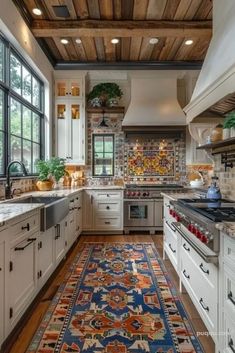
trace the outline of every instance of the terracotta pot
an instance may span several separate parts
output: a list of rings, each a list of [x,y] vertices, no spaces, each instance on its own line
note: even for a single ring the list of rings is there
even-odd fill
[[[53,184],[53,182],[51,181],[37,181],[36,186],[39,191],[48,191],[52,190]]]

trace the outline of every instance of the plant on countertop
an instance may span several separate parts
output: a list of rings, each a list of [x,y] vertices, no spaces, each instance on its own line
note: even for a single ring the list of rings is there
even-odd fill
[[[234,127],[235,127],[235,111],[233,111],[229,112],[227,115],[226,113],[226,118],[224,120],[223,125],[223,129]]]
[[[44,160],[38,160],[36,163],[36,167],[39,174],[38,173],[37,179],[41,181],[49,181],[50,179],[50,167],[48,161]]]
[[[60,178],[61,178],[68,173],[65,170],[65,163],[64,159],[57,157],[52,157],[48,162],[50,174],[53,176],[57,184],[59,182]]]
[[[92,101],[97,99],[97,98],[101,100],[101,104],[104,106],[115,99],[119,99],[122,97],[123,93],[119,86],[115,83],[107,82],[109,83],[101,83],[94,86],[92,90],[87,96],[88,101],[92,106]]]

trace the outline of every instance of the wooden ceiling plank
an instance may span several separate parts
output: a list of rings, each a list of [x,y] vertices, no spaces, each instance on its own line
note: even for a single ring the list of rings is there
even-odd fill
[[[121,60],[124,61],[129,61],[130,57],[130,52],[131,38],[121,38]]]
[[[122,15],[121,9],[122,7],[121,2],[122,4],[122,0],[113,0],[114,17],[115,20],[120,20]]]
[[[76,43],[74,38],[71,38],[71,39],[73,42],[76,53],[78,60],[79,61],[85,62],[87,59],[87,57],[82,43],[76,44],[78,43]]]
[[[47,46],[50,50],[50,53],[51,51],[53,57],[57,60],[61,60],[63,59],[60,52],[59,52],[58,48],[55,43],[53,39],[54,38],[47,38],[43,39],[45,40]]]
[[[148,61],[150,58],[152,54],[153,48],[154,50],[154,45],[153,45],[149,43],[150,37],[145,37],[147,38],[143,38],[140,51],[139,60],[142,61]]]
[[[208,14],[207,18],[208,20],[212,20],[213,13],[213,9],[211,9],[211,10]]]
[[[52,19],[56,20],[58,19],[53,10],[52,6],[59,6],[60,4],[59,0],[42,0],[42,4],[46,10],[51,20]]]
[[[173,20],[176,13],[176,12],[181,0],[168,0],[163,14],[162,18],[168,20]]]
[[[105,61],[105,54],[104,41],[102,37],[98,37],[94,38],[96,48],[97,56],[98,60],[101,61]]]
[[[87,1],[85,0],[74,0],[74,5],[78,18],[82,19],[86,19],[89,18],[89,12],[87,4]]]
[[[192,0],[189,8],[184,18],[186,20],[192,20],[194,17],[197,11],[203,0]]]
[[[89,17],[92,19],[100,19],[100,13],[99,4],[99,0],[87,0],[89,12]]]
[[[174,42],[170,52],[168,56],[167,55],[167,60],[174,60],[175,56],[176,56],[178,51],[182,44],[184,40],[185,39],[180,38],[176,38]]]
[[[151,57],[150,59],[154,61],[160,60],[159,59],[159,57],[161,53],[164,46],[165,46],[166,38],[160,38],[158,43],[154,45],[153,51],[152,52]]]
[[[134,0],[133,15],[133,19],[136,20],[145,20],[146,18],[147,11],[148,7],[149,0]]]
[[[212,2],[209,0],[204,0],[199,7],[194,17],[194,19],[202,20],[207,19],[208,15],[212,9]]]
[[[115,46],[116,51],[115,49],[116,61],[121,61],[121,44],[119,40],[119,44],[118,42]]]
[[[194,41],[193,45],[189,46],[185,45],[184,40],[181,46],[177,52],[174,58],[176,60],[188,60],[188,56],[189,57],[191,52],[194,51],[196,46],[198,40],[199,42],[199,39],[195,38],[190,38]]]
[[[75,47],[77,44],[71,39],[73,38],[69,38],[69,42],[66,46],[66,49],[70,58],[71,61],[77,61],[78,59],[77,51],[76,51]]]
[[[60,4],[63,5],[67,6],[71,19],[77,19],[77,15],[73,2],[73,0],[60,0]]]
[[[115,44],[114,46],[111,42],[112,37],[105,37],[104,40],[105,53],[106,57],[106,61],[116,61],[116,53]]]
[[[85,37],[81,37],[82,42],[87,58],[88,61],[95,61],[97,60],[97,56],[96,47],[94,41],[94,39],[92,38]]]
[[[111,0],[100,0],[99,3],[100,11],[100,15],[101,19],[112,20],[113,18],[113,1]]]
[[[121,9],[122,19],[125,20],[132,19],[133,17],[133,12],[134,0],[121,0]]]
[[[148,8],[147,10],[147,14],[146,18],[150,20],[157,20],[161,19],[164,12],[166,6],[167,0],[149,0]]]
[[[164,61],[166,61],[169,55],[174,43],[175,39],[176,38],[167,37],[165,43],[164,47],[162,49],[160,54],[159,55],[159,60]]]
[[[191,0],[181,0],[179,5],[176,11],[174,18],[174,20],[183,20],[191,4]]]
[[[70,60],[68,53],[65,47],[65,45],[64,45],[60,42],[60,38],[56,37],[53,37],[53,39],[55,43],[56,47],[57,47],[60,54],[63,59],[63,60],[68,61]]]
[[[189,60],[201,60],[199,59],[204,58],[205,55],[209,45],[209,41],[204,39],[200,39],[196,44],[194,47],[194,49],[189,55]]]
[[[166,21],[116,21],[102,20],[104,21],[90,20],[53,21],[43,20],[34,20],[31,27],[33,34],[37,37],[63,36],[72,37],[82,36],[95,37],[107,36],[110,37],[142,37],[140,36],[149,37],[191,37],[210,38],[212,34],[211,21]]]
[[[133,61],[137,61],[139,60],[140,50],[142,42],[142,37],[133,37],[131,38],[130,55],[130,60]]]

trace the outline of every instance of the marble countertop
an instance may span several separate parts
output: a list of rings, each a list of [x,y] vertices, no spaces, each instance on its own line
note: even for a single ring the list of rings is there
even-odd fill
[[[195,199],[195,193],[191,191],[186,191],[186,192],[182,190],[182,192],[177,191],[173,192],[169,191],[170,192],[162,192],[161,195],[167,197],[171,200],[173,201],[177,201],[180,198],[192,198],[194,197]]]
[[[223,232],[224,233],[232,238],[234,238],[235,240],[235,222],[228,222],[224,221],[216,224],[216,228]]]
[[[17,203],[18,204],[4,202],[0,204],[0,226],[2,226],[13,219],[19,217],[32,211],[38,209],[43,208],[44,204],[23,204]]]

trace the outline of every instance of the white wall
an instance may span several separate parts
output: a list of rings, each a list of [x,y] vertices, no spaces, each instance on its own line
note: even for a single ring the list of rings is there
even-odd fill
[[[51,147],[52,120],[53,106],[54,106],[52,97],[53,91],[53,68],[26,24],[15,6],[11,0],[0,0],[0,32],[9,40],[25,59],[38,75],[45,84],[45,107],[46,129],[46,144],[47,148],[45,152],[47,157],[50,155]]]

